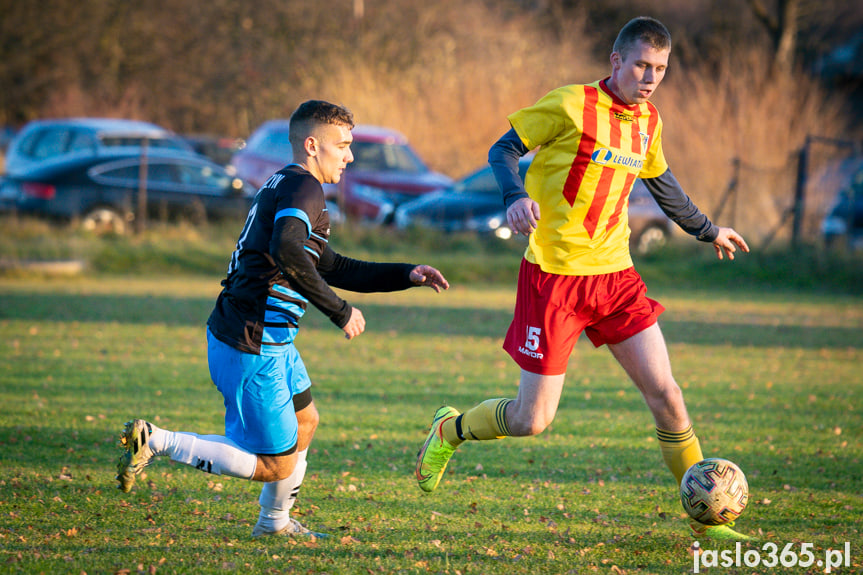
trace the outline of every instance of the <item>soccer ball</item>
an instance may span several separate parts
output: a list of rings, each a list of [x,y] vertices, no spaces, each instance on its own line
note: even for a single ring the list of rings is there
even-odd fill
[[[739,517],[747,505],[749,493],[747,480],[741,469],[733,462],[719,458],[707,458],[693,465],[686,472],[680,485],[681,502],[687,513],[694,519],[703,524],[710,525],[721,525],[732,521]]]

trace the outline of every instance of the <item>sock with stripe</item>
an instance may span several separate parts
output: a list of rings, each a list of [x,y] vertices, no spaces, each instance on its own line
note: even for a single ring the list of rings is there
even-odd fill
[[[155,427],[151,440],[151,448],[160,455],[168,455],[172,460],[192,466],[208,473],[223,475],[252,480],[257,464],[257,455],[244,450],[227,437],[214,435],[199,435],[192,433],[158,430],[165,434],[158,438]]]
[[[679,486],[685,473],[691,466],[704,458],[702,452],[699,441],[690,424],[686,429],[679,431],[667,431],[656,428],[656,431],[664,461],[675,477]]]
[[[301,487],[307,466],[306,457],[309,449],[299,451],[296,465],[290,476],[279,481],[264,483],[259,499],[260,509],[258,524],[267,532],[278,532],[290,522],[290,511],[296,500]]]
[[[442,435],[452,446],[457,446],[466,440],[485,440],[498,439],[511,435],[506,420],[506,406],[514,400],[503,398],[487,400],[458,416],[445,421],[442,425]]]

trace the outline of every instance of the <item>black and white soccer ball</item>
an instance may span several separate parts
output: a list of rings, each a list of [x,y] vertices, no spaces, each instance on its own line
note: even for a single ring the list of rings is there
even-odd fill
[[[728,460],[719,458],[707,458],[693,465],[686,472],[680,485],[681,502],[687,513],[694,519],[705,525],[722,525],[735,520],[742,514],[748,502],[749,492],[748,483],[742,470],[734,463]]]

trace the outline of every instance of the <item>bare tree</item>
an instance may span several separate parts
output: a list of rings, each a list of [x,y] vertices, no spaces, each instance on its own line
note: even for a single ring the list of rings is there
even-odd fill
[[[793,70],[799,26],[799,16],[801,0],[777,0],[776,10],[772,12],[767,8],[761,0],[748,0],[749,5],[756,18],[764,27],[770,36],[775,56],[774,63],[774,71],[787,73]]]

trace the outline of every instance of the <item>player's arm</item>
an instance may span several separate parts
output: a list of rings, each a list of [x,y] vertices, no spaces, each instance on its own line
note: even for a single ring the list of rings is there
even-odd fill
[[[529,152],[515,130],[511,128],[489,150],[488,161],[502,194],[504,204],[507,209],[507,218],[510,228],[517,233],[530,234],[536,227],[536,222],[540,217],[538,204],[529,198],[518,172],[518,166],[520,158]]]
[[[366,293],[399,291],[416,286],[428,286],[438,291],[449,288],[449,284],[440,272],[431,266],[396,263],[387,263],[371,262],[353,259],[337,253],[327,246],[321,256],[318,266],[318,270],[329,285],[351,291]]]
[[[292,286],[340,328],[344,329],[351,319],[352,311],[350,304],[338,296],[320,275],[310,254],[305,251],[305,242],[308,238],[309,230],[307,223],[298,217],[286,216],[276,220],[270,252],[281,271],[289,280]]]
[[[695,205],[684,191],[669,168],[661,176],[650,178],[643,178],[642,181],[653,196],[664,213],[673,221],[685,231],[699,240],[712,243],[719,259],[723,259],[723,252],[727,253],[729,259],[733,259],[737,247],[748,253],[749,249],[744,239],[734,229],[717,226]]]
[[[493,144],[489,151],[488,160],[503,197],[504,204],[507,208],[518,199],[528,197],[524,184],[518,172],[518,165],[520,158],[529,152],[515,130],[512,128]]]

